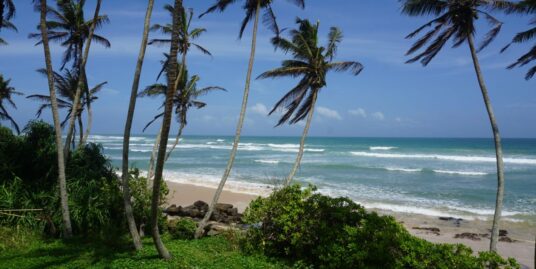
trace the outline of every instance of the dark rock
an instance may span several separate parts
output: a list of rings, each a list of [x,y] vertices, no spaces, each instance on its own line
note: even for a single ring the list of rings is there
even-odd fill
[[[180,211],[180,207],[178,207],[174,204],[173,204],[167,208],[164,212],[168,214],[169,215],[178,215]]]
[[[507,236],[508,234],[507,230],[499,230],[499,236]]]
[[[463,220],[462,218],[446,217],[439,217],[439,221],[440,220],[451,222],[457,226],[458,227],[460,227],[461,223]]]
[[[229,210],[233,208],[233,205],[232,204],[218,203],[215,206],[215,210],[224,211],[225,211]]]
[[[436,235],[440,235],[440,229],[435,227],[412,227],[412,229],[418,230],[422,230],[432,233]]]
[[[457,234],[453,237],[456,238],[469,239],[475,241],[480,241],[481,239],[479,235],[475,233],[471,233],[465,232],[466,233]]]
[[[209,206],[206,202],[199,200],[197,201],[192,205],[194,206],[201,211],[205,211],[204,212],[208,211]]]
[[[507,236],[502,236],[499,239],[499,241],[504,242],[512,243],[517,241],[513,239],[512,239]]]

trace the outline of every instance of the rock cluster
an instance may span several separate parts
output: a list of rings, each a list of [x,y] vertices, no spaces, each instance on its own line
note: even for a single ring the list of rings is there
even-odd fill
[[[209,205],[203,201],[197,201],[193,204],[185,207],[180,206],[172,205],[165,209],[164,211],[167,215],[172,216],[189,217],[195,220],[202,219],[208,211]],[[234,223],[241,223],[242,214],[238,213],[238,209],[234,208],[232,204],[219,203],[215,205],[214,210],[211,216],[210,220],[221,223],[229,224]]]

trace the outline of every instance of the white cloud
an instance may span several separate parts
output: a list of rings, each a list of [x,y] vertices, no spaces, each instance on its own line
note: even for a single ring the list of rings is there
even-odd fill
[[[258,103],[256,104],[249,109],[254,113],[258,114],[262,116],[267,116],[269,112],[268,108],[263,104],[262,103]]]
[[[366,111],[362,108],[356,108],[358,109],[354,109],[348,110],[348,114],[351,114],[349,115],[365,118],[367,117]]]
[[[318,114],[326,118],[334,119],[338,120],[342,120],[342,118],[336,110],[334,110],[324,107],[318,107],[317,112],[318,110]]]
[[[372,117],[376,119],[381,121],[385,119],[385,117],[383,113],[381,112],[374,112],[373,114],[372,112]]]

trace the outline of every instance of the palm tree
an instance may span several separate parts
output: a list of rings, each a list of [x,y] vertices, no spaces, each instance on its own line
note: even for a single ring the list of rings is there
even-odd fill
[[[2,23],[2,27],[0,30],[3,28],[4,29],[8,29],[12,30],[16,32],[18,32],[17,28],[10,22],[4,20]],[[8,44],[4,39],[0,38],[0,45],[6,45]]]
[[[239,33],[239,38],[241,38],[248,23],[252,20],[254,21],[251,44],[250,54],[243,95],[240,114],[236,129],[235,136],[227,165],[207,212],[203,219],[199,224],[195,234],[195,238],[200,238],[204,233],[204,229],[214,209],[214,207],[218,201],[224,186],[229,176],[232,169],[238,148],[241,132],[245,118],[248,100],[252,73],[255,55],[259,19],[261,10],[264,11],[263,23],[278,36],[280,32],[272,6],[273,0],[244,0],[243,8],[245,12],[245,16],[242,21]],[[207,9],[200,17],[213,12],[218,11],[223,12],[229,6],[239,1],[235,0],[217,0],[215,4]],[[303,9],[305,6],[305,0],[288,0]]]
[[[17,28],[9,21],[15,14],[15,7],[12,1],[13,0],[0,0],[0,31],[5,28],[6,29],[15,30],[13,31],[17,32]],[[0,45],[7,45],[7,42],[1,38],[0,39]]]
[[[0,0],[0,30],[6,26],[6,23],[9,23],[9,21],[15,14],[16,9],[14,4],[12,0]]]
[[[483,49],[490,44],[500,31],[502,23],[486,11],[490,9],[505,9],[512,8],[513,4],[507,1],[491,0],[405,0],[402,12],[410,16],[434,15],[438,17],[420,27],[405,38],[412,38],[428,27],[433,29],[425,34],[408,50],[407,55],[414,54],[428,44],[427,48],[406,62],[411,63],[420,61],[423,66],[428,65],[433,58],[437,55],[447,42],[452,39],[455,48],[467,42],[471,55],[475,71],[489,118],[494,139],[496,154],[496,160],[498,183],[494,216],[491,236],[490,251],[496,252],[500,218],[503,204],[504,186],[504,172],[503,157],[500,134],[497,122],[495,118],[491,103],[478,60],[477,52]],[[475,23],[481,17],[485,18],[492,26],[479,46],[475,49],[474,34],[476,30]]]
[[[13,95],[22,95],[22,93],[16,91],[15,88],[10,86],[9,84],[11,80],[4,80],[4,76],[0,75],[0,120],[5,120],[9,121],[18,134],[21,133],[19,127],[12,117],[9,114],[4,104],[4,100],[5,101],[14,108],[16,109],[16,106],[12,98]]]
[[[536,17],[533,17],[529,24],[535,26],[530,29],[519,33],[515,35],[511,43],[506,46],[502,51],[506,50],[511,44],[516,43],[521,43],[528,42],[536,37]],[[526,65],[535,60],[536,60],[536,44],[527,52],[520,57],[512,64],[507,67],[509,69],[516,67],[521,67]],[[529,14],[536,13],[536,1],[532,0],[526,0],[519,3],[515,9],[510,11],[520,12]],[[536,73],[536,65],[534,65],[526,72],[525,79],[527,80],[531,79]]]
[[[127,221],[136,251],[142,249],[142,243],[138,232],[133,213],[131,202],[131,197],[129,184],[128,179],[129,181],[129,149],[131,129],[135,109],[136,101],[141,73],[148,41],[148,36],[152,11],[154,4],[154,0],[148,0],[148,6],[147,6],[141,43],[135,71],[132,86],[124,133],[122,159],[122,177],[123,197]]]
[[[182,135],[183,130],[187,124],[187,114],[189,109],[193,107],[200,109],[207,105],[203,102],[196,99],[216,90],[226,91],[224,88],[216,86],[211,86],[198,89],[197,87],[197,83],[201,78],[197,75],[192,76],[187,80],[188,77],[187,70],[184,70],[181,81],[179,83],[179,87],[173,99],[175,119],[179,123],[179,127],[176,138],[172,147],[167,153],[164,161],[167,161],[171,154],[178,144]],[[165,96],[167,89],[166,85],[158,83],[146,87],[139,95],[139,97],[154,97],[163,95]],[[144,130],[157,120],[163,116],[163,113],[158,113],[144,128]]]
[[[151,205],[151,211],[150,222],[152,233],[153,241],[160,257],[167,260],[171,258],[171,255],[161,240],[157,221],[159,213],[160,190],[165,156],[171,121],[171,116],[173,103],[173,99],[177,86],[176,80],[179,80],[181,72],[177,72],[178,68],[177,57],[179,50],[179,45],[184,45],[179,43],[181,36],[181,29],[185,26],[180,24],[186,19],[181,15],[185,14],[184,8],[182,4],[182,0],[175,0],[172,15],[172,26],[170,48],[169,58],[166,65],[167,73],[167,85],[168,89],[166,93],[164,113],[161,129],[161,135],[158,148],[158,152],[155,171],[155,176],[153,182],[153,189]],[[186,51],[182,57],[185,58]],[[183,60],[182,69],[185,63]]]
[[[46,0],[40,0],[36,7],[40,12],[40,27],[44,52],[48,81],[53,119],[55,131],[55,135],[58,166],[58,177],[60,193],[60,199],[63,223],[63,235],[66,239],[72,237],[72,228],[70,219],[70,215],[68,203],[68,195],[66,186],[65,167],[65,161],[62,149],[62,144],[61,129],[58,111],[58,106],[55,91],[53,74],[47,29],[46,22],[46,15],[47,7]]]
[[[78,73],[74,70],[64,69],[63,75],[57,72],[53,72],[53,76],[55,83],[56,92],[65,99],[57,99],[59,109],[65,108],[69,111],[60,125],[63,129],[73,112],[73,102],[76,92],[78,84]],[[85,100],[80,103],[76,112],[76,117],[78,122],[80,139],[78,143],[82,143],[83,137],[83,131],[82,114],[86,105],[85,102],[89,99],[92,103],[99,98],[96,95],[103,87],[108,82],[102,82],[89,90],[91,97],[82,99]],[[35,116],[40,117],[44,109],[51,108],[51,99],[49,95],[34,94],[27,96],[27,98],[42,102],[37,111]],[[39,69],[38,72],[46,77],[47,73],[46,69]],[[74,143],[74,135],[72,141],[66,141],[70,143]],[[76,134],[76,127],[74,132]]]
[[[285,186],[289,186],[300,165],[304,150],[305,140],[312,121],[315,106],[319,91],[326,86],[326,77],[329,71],[351,71],[356,76],[362,71],[363,67],[362,63],[352,61],[338,62],[333,61],[337,51],[338,45],[342,40],[343,36],[341,31],[335,27],[331,27],[328,37],[328,41],[326,47],[319,46],[318,41],[318,36],[319,22],[312,24],[307,20],[297,19],[296,22],[300,27],[290,32],[291,40],[279,37],[275,37],[271,40],[276,49],[281,49],[286,53],[291,52],[294,59],[283,61],[281,67],[263,73],[257,78],[301,77],[299,83],[280,99],[269,113],[269,116],[277,110],[285,110],[276,127],[287,122],[294,124],[306,118],[307,117],[295,163],[289,175],[286,180]]]
[[[81,84],[80,91],[84,90],[86,93],[86,97],[89,96],[88,91],[86,74],[83,65],[85,49],[89,47],[91,41],[104,45],[106,47],[110,47],[110,42],[105,38],[99,35],[95,34],[93,29],[100,29],[104,24],[109,22],[107,15],[99,15],[98,12],[101,6],[99,1],[92,20],[85,21],[84,16],[84,10],[85,0],[59,0],[57,3],[58,10],[47,6],[47,13],[51,19],[46,23],[50,40],[60,42],[66,49],[63,56],[61,69],[63,69],[67,63],[72,61],[73,66],[80,72],[79,78]],[[92,120],[92,115],[91,102],[85,101],[88,106],[88,112],[86,133],[90,132]],[[69,128],[67,132],[67,141],[70,141],[73,133],[75,119],[73,115],[69,123]],[[42,38],[40,33],[29,34],[29,38]],[[67,157],[69,153],[69,143],[66,143],[64,151]],[[80,103],[79,99],[80,95],[75,95],[74,104]],[[40,44],[41,40],[36,44]]]

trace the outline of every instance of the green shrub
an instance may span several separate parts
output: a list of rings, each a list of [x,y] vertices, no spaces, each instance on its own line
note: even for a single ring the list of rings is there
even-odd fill
[[[146,177],[140,176],[140,172],[138,168],[129,169],[129,186],[130,186],[134,216],[137,225],[145,227],[143,229],[146,234],[150,234],[151,230],[150,222],[152,193],[152,186],[149,186],[149,182]],[[161,182],[159,209],[165,204],[167,195],[169,194],[169,190],[165,181]],[[159,214],[158,224],[160,231],[165,231],[166,223],[165,217],[161,214]]]
[[[197,227],[197,223],[194,221],[188,218],[183,218],[171,221],[168,225],[168,230],[171,235],[174,239],[189,240],[194,239],[194,237],[195,231]]]
[[[363,208],[347,198],[334,198],[314,193],[315,188],[310,186],[302,190],[298,184],[274,192],[268,197],[254,200],[244,214],[244,220],[252,225],[242,243],[242,248],[247,252],[260,252],[268,256],[284,258],[294,262],[297,268],[306,268],[310,266],[317,268],[466,268],[486,268],[490,265],[500,268],[519,268],[515,260],[504,260],[498,255],[486,252],[473,257],[471,249],[462,245],[434,244],[410,235],[394,218],[366,212]]]

